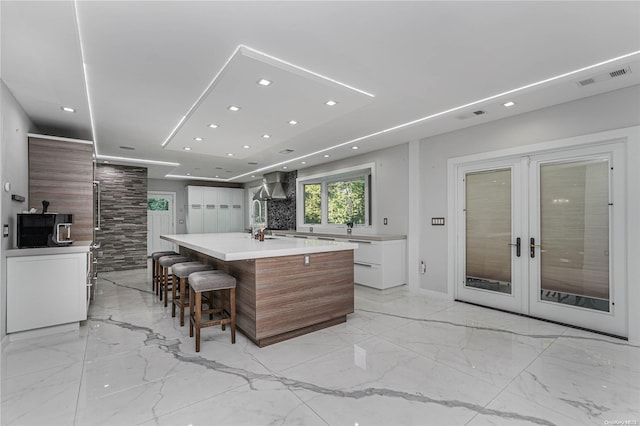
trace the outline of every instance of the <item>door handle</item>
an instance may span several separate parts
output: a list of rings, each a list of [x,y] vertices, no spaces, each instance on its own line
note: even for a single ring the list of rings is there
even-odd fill
[[[530,256],[531,258],[535,258],[535,248],[538,247],[539,247],[540,249],[541,245],[536,245],[535,242],[535,238],[530,238]]]
[[[511,243],[507,244],[510,246],[515,246],[516,248],[516,255],[517,257],[521,257],[521,238],[519,237],[516,238],[516,242],[515,244]]]

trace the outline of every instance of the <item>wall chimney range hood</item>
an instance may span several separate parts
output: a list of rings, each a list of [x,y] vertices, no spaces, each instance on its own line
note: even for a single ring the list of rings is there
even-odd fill
[[[266,200],[287,199],[286,190],[287,183],[285,181],[287,175],[283,172],[274,172],[263,175],[263,184],[258,192],[254,195],[253,200],[258,200],[262,201]]]

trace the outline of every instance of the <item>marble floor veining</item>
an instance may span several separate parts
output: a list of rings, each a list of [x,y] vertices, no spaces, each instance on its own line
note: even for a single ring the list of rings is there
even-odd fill
[[[453,301],[442,297],[411,294],[403,288],[383,293],[356,285],[356,308],[346,323],[260,349],[239,333],[233,346],[228,333],[215,328],[203,329],[201,353],[197,353],[188,332],[152,294],[147,270],[101,273],[96,298],[90,309],[88,320],[76,331],[8,343],[2,348],[0,425],[357,425],[638,425],[640,421],[640,348],[617,339]]]

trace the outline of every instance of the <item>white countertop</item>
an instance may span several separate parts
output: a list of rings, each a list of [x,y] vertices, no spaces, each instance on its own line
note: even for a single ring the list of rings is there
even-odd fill
[[[70,245],[64,246],[48,247],[34,248],[12,249],[4,251],[6,257],[31,256],[50,255],[76,253],[84,253],[89,252],[92,241],[75,241]]]
[[[353,243],[308,239],[303,239],[269,236],[265,236],[265,241],[259,241],[251,238],[249,233],[202,233],[200,234],[184,234],[162,235],[160,238],[224,261],[230,261],[283,256],[351,250],[357,249],[358,245]]]

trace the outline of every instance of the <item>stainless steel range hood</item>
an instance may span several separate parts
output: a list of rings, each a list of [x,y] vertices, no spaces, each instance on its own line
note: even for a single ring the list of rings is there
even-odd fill
[[[273,172],[264,175],[263,180],[263,184],[259,191],[255,194],[253,199],[262,201],[264,200],[287,199],[286,190],[287,183],[285,182],[286,174],[283,172]]]

